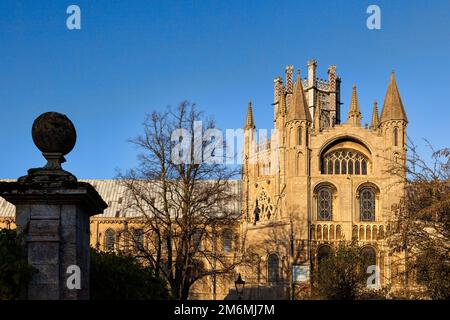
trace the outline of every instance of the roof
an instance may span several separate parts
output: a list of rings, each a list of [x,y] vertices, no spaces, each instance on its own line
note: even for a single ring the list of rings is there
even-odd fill
[[[140,213],[127,207],[127,190],[124,185],[120,184],[118,180],[81,180],[79,181],[87,182],[94,186],[103,199],[108,205],[102,214],[95,215],[94,218],[132,218],[141,216]],[[0,218],[15,218],[15,207],[0,196]],[[240,180],[230,180],[234,192],[240,193],[241,189]],[[233,210],[240,211],[240,200],[236,203],[230,204]],[[12,182],[16,180],[0,180],[4,182]]]
[[[299,72],[295,83],[294,90],[294,101],[293,105],[289,107],[288,114],[288,121],[293,120],[306,120],[311,122],[311,117],[303,89],[301,81],[300,72]]]
[[[380,123],[391,120],[403,120],[408,122],[407,116],[404,108],[394,76],[394,72],[391,72],[390,80],[384,100],[380,118]]]

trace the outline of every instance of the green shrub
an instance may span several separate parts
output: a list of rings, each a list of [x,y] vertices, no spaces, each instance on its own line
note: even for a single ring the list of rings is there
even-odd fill
[[[22,246],[20,237],[16,236],[16,230],[0,229],[0,300],[15,300],[23,298],[26,298],[26,288],[35,270],[35,269],[28,264],[25,255],[24,249]]]
[[[90,292],[91,299],[96,300],[133,300],[150,299],[157,300],[169,298],[168,291],[163,280],[154,276],[153,271],[148,267],[141,265],[132,255],[119,254],[108,252],[101,252],[91,249]]]

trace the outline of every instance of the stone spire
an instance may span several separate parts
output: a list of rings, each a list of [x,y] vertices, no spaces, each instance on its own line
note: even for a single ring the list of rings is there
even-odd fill
[[[352,88],[352,93],[350,107],[348,115],[348,122],[354,125],[361,126],[361,114],[358,103],[356,89],[356,85],[354,84]]]
[[[252,105],[251,101],[249,101],[245,125],[244,128],[246,130],[251,129],[255,129],[255,127],[252,110]]]
[[[321,107],[320,94],[318,93],[316,97],[316,106],[314,114],[314,129],[315,133],[319,133],[321,128],[320,127],[320,123]]]
[[[370,127],[370,129],[374,130],[378,128],[379,122],[378,110],[377,106],[377,102],[376,100],[374,101],[372,117]]]
[[[385,97],[381,113],[380,123],[391,120],[403,120],[408,123],[408,121],[403,105],[394,76],[394,72],[392,70],[389,83]]]
[[[298,70],[297,76],[294,88],[294,101],[293,106],[289,108],[288,113],[288,121],[293,120],[306,120],[311,122],[311,117],[307,103],[305,97],[301,81],[300,70]]]

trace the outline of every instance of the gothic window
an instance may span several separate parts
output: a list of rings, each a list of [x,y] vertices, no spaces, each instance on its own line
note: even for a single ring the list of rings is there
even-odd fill
[[[113,251],[115,246],[115,238],[116,236],[114,230],[110,229],[107,229],[105,233],[105,251]]]
[[[347,149],[341,149],[334,151],[327,154],[321,159],[323,163],[328,165],[322,167],[322,174],[344,174],[367,175],[367,171],[368,159],[362,154],[353,150]]]
[[[361,221],[375,221],[375,193],[372,188],[366,187],[367,188],[363,188],[360,192],[360,217]]]
[[[393,136],[394,146],[398,146],[398,128],[394,128],[393,132]]]
[[[298,145],[302,145],[302,128],[300,127],[298,127],[297,132],[297,143]]]
[[[225,229],[223,232],[222,236],[223,240],[223,251],[227,253],[230,253],[232,250],[232,246],[233,234],[231,230],[229,229]]]
[[[142,229],[134,229],[132,233],[134,248],[137,249],[142,249],[144,244],[144,233]]]
[[[267,266],[268,282],[277,282],[279,279],[279,258],[277,254],[273,253],[268,256]]]
[[[325,186],[320,188],[317,193],[317,219],[320,220],[332,220],[332,191],[330,187],[329,186]]]

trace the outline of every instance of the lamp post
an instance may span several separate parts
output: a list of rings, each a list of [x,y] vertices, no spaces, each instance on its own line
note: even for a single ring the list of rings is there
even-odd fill
[[[238,277],[235,281],[235,285],[237,294],[238,296],[238,300],[242,300],[243,290],[244,290],[245,282],[241,277],[241,275],[239,272]]]

